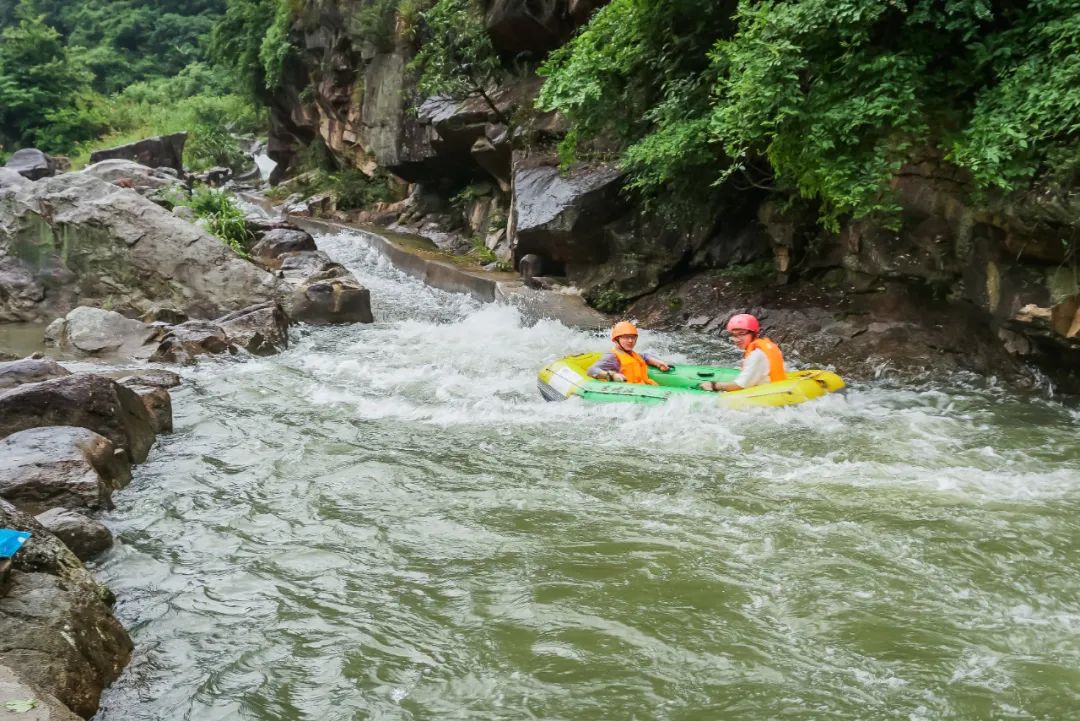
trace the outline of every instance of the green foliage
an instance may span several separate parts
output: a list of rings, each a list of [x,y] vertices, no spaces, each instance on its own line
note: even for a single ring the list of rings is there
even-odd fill
[[[43,17],[47,24],[58,31],[68,48],[79,48],[76,54],[94,76],[93,84],[98,93],[113,93],[136,81],[173,75],[191,63],[205,59],[205,38],[215,17],[224,11],[225,0],[23,0],[18,4],[22,12]],[[0,12],[0,24],[4,23],[5,14]]]
[[[954,162],[970,170],[980,187],[1007,190],[1026,186],[1036,174],[1055,169],[1075,175],[1080,166],[1077,144],[1080,127],[1080,14],[1075,0],[1046,0],[1035,3],[991,3],[987,0],[812,0],[716,2],[709,0],[611,0],[569,44],[551,54],[540,72],[548,78],[538,98],[538,108],[566,113],[574,128],[559,147],[564,162],[588,156],[597,142],[615,143],[631,186],[647,196],[691,197],[721,182],[759,185],[817,201],[824,224],[835,228],[844,216],[890,215],[897,207],[890,183],[900,166],[925,150],[946,151]]]
[[[387,202],[394,199],[389,174],[380,169],[372,177],[356,169],[333,171],[320,168],[308,171],[278,186],[267,193],[267,197],[278,202],[295,193],[306,199],[324,193],[334,194],[336,208],[340,210],[356,210],[368,208],[380,202]]]
[[[291,50],[289,38],[289,27],[291,23],[291,17],[290,6],[286,0],[277,0],[273,22],[263,36],[259,51],[259,59],[262,66],[267,90],[272,90],[280,86],[284,64],[287,57]]]
[[[419,35],[422,46],[409,67],[418,73],[418,86],[422,93],[431,96],[446,96],[459,99],[475,96],[482,97],[500,121],[509,124],[508,120],[498,108],[488,92],[496,83],[501,71],[501,63],[483,23],[483,9],[477,0],[438,0],[432,8],[421,14],[422,21]]]
[[[470,249],[468,254],[476,259],[480,264],[485,265],[497,262],[498,259],[493,251],[487,248],[485,239],[479,236],[474,236],[470,238]]]
[[[45,151],[62,152],[74,142],[91,137],[100,129],[98,119],[93,107],[97,101],[90,88],[91,75],[72,55],[64,45],[59,33],[44,23],[43,17],[22,13],[17,25],[6,28],[0,34],[0,146],[38,145]]]
[[[973,47],[979,71],[998,80],[980,91],[976,98],[971,121],[952,145],[952,159],[968,168],[983,187],[1008,190],[1022,185],[1045,164],[1064,176],[1066,182],[1072,181],[1080,161],[1076,142],[1080,129],[1080,9],[1075,2],[1052,0],[1037,3],[1021,15],[1014,26],[1003,32],[990,35]]]
[[[268,35],[277,35],[276,24],[280,15],[281,0],[228,0],[225,14],[217,19],[211,31],[209,45],[211,57],[223,67],[227,68],[241,86],[243,93],[260,102],[266,100],[269,80],[263,58],[272,63],[275,58],[284,59],[284,54],[275,46],[277,39],[267,40]]]
[[[194,189],[189,197],[179,193],[169,198],[173,204],[190,207],[209,232],[219,238],[235,252],[242,257],[249,257],[248,251],[254,237],[247,225],[243,211],[237,206],[232,196],[224,191],[199,186]]]
[[[602,312],[610,314],[618,314],[625,310],[630,304],[631,300],[625,296],[622,292],[610,287],[598,287],[589,291],[585,297],[587,302],[593,307]]]

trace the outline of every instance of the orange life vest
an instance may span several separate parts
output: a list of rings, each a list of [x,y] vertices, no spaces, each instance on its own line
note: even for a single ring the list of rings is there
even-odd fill
[[[657,383],[648,377],[647,369],[648,367],[643,357],[635,352],[627,353],[618,347],[614,347],[613,352],[620,363],[620,372],[626,379],[627,383],[641,383],[651,385],[657,385]]]
[[[769,374],[770,382],[775,382],[784,380],[786,376],[782,354],[778,346],[773,342],[766,338],[757,338],[748,345],[744,352],[744,359],[749,356],[752,351],[756,349],[762,350],[768,359],[769,363]]]

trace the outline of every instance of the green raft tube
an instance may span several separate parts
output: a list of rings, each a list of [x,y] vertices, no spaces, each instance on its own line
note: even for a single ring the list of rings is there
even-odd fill
[[[731,368],[691,365],[676,365],[666,372],[650,367],[648,376],[659,385],[618,383],[595,380],[587,376],[587,369],[601,357],[602,353],[586,353],[563,358],[544,367],[538,374],[538,389],[547,401],[564,400],[575,396],[591,402],[624,402],[650,405],[662,403],[674,395],[699,397],[728,408],[771,407],[798,404],[841,390],[846,386],[839,376],[827,370],[805,370],[789,372],[784,380],[737,391],[719,393],[699,390],[698,385],[705,381],[730,382],[736,378],[739,370]]]

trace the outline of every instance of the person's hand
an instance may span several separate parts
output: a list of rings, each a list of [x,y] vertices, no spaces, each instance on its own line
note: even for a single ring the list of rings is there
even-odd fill
[[[656,366],[660,371],[664,372],[668,372],[671,367],[667,364],[661,361],[656,362]]]
[[[615,382],[624,383],[626,382],[626,378],[623,374],[616,372],[612,372],[609,379]]]

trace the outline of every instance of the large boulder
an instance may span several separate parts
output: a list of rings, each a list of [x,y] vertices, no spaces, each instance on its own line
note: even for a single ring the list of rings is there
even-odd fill
[[[317,325],[348,323],[369,323],[373,321],[370,305],[370,292],[351,277],[339,277],[306,282],[298,287],[288,299],[288,315],[292,320]]]
[[[0,321],[39,321],[62,315],[80,305],[109,307],[135,317],[156,305],[168,305],[194,317],[212,317],[281,295],[278,279],[235,254],[223,242],[137,194],[82,173],[70,173],[36,182],[15,191],[0,207]]]
[[[49,325],[45,333],[45,343],[83,355],[98,356],[149,357],[155,348],[150,342],[159,335],[160,329],[126,317],[116,312],[92,307],[80,306]]]
[[[82,719],[65,706],[55,697],[23,679],[15,670],[0,663],[0,718],[4,721],[82,721]],[[2,709],[14,707],[18,708],[30,699],[34,701],[33,709],[28,712],[20,712],[17,717],[14,710],[6,712]]]
[[[163,189],[184,187],[184,182],[176,175],[153,168],[131,160],[116,158],[93,163],[79,172],[121,187],[132,188],[144,195],[148,195]]]
[[[25,148],[17,151],[11,155],[4,167],[31,181],[35,181],[56,174],[57,166],[53,159],[45,153],[34,148]]]
[[[186,322],[172,328],[165,336],[150,358],[154,362],[193,364],[200,355],[228,353],[235,353],[236,349],[221,326],[209,321],[195,320]]]
[[[0,168],[0,193],[7,191],[12,192],[16,189],[26,186],[32,182],[16,171],[8,168]]]
[[[70,375],[70,371],[50,359],[27,358],[25,359],[0,363],[0,390],[8,389],[26,383],[32,383]]]
[[[124,449],[132,463],[144,462],[155,437],[152,421],[144,405],[137,394],[105,377],[81,373],[46,381],[22,385],[0,394],[0,439],[26,429],[44,426],[76,426],[90,429],[106,437],[119,449]]]
[[[519,167],[514,174],[513,230],[516,246],[515,254],[518,258],[529,253],[535,253],[559,262],[591,263],[603,260],[606,252],[601,236],[603,226],[625,212],[625,204],[621,202],[622,172],[611,166],[579,167],[564,175],[557,167],[542,165],[535,167]]]
[[[485,16],[485,24],[495,48],[508,53],[532,52],[541,53],[556,48],[569,38],[576,26],[575,17],[569,13],[567,0],[492,0]]]
[[[223,329],[229,339],[235,346],[242,348],[255,355],[271,355],[288,348],[288,319],[281,305],[276,302],[268,302],[233,312],[214,321]]]
[[[117,455],[115,446],[106,438],[85,428],[66,426],[49,426],[21,431],[0,440],[0,496],[26,512],[36,514],[54,507],[98,509],[111,508],[111,493],[130,481],[130,466],[123,455]]]
[[[112,614],[105,600],[111,597],[107,590],[99,586],[75,555],[59,540],[34,519],[0,499],[0,527],[31,531],[33,535],[14,558],[12,575],[0,600],[0,664],[17,669],[20,677],[55,698],[86,719],[96,712],[102,691],[118,677],[130,658],[132,643],[125,630]]]
[[[36,515],[35,519],[58,538],[82,561],[90,560],[113,546],[113,535],[105,525],[82,514],[65,508],[54,508]]]
[[[186,131],[173,134],[149,138],[128,144],[94,152],[90,157],[91,163],[112,159],[127,159],[152,168],[166,167],[183,173],[183,150],[187,137]]]
[[[309,251],[316,251],[317,247],[311,235],[304,230],[280,228],[268,230],[251,249],[250,254],[256,262],[265,268],[277,270],[281,264],[281,256],[287,253]]]

